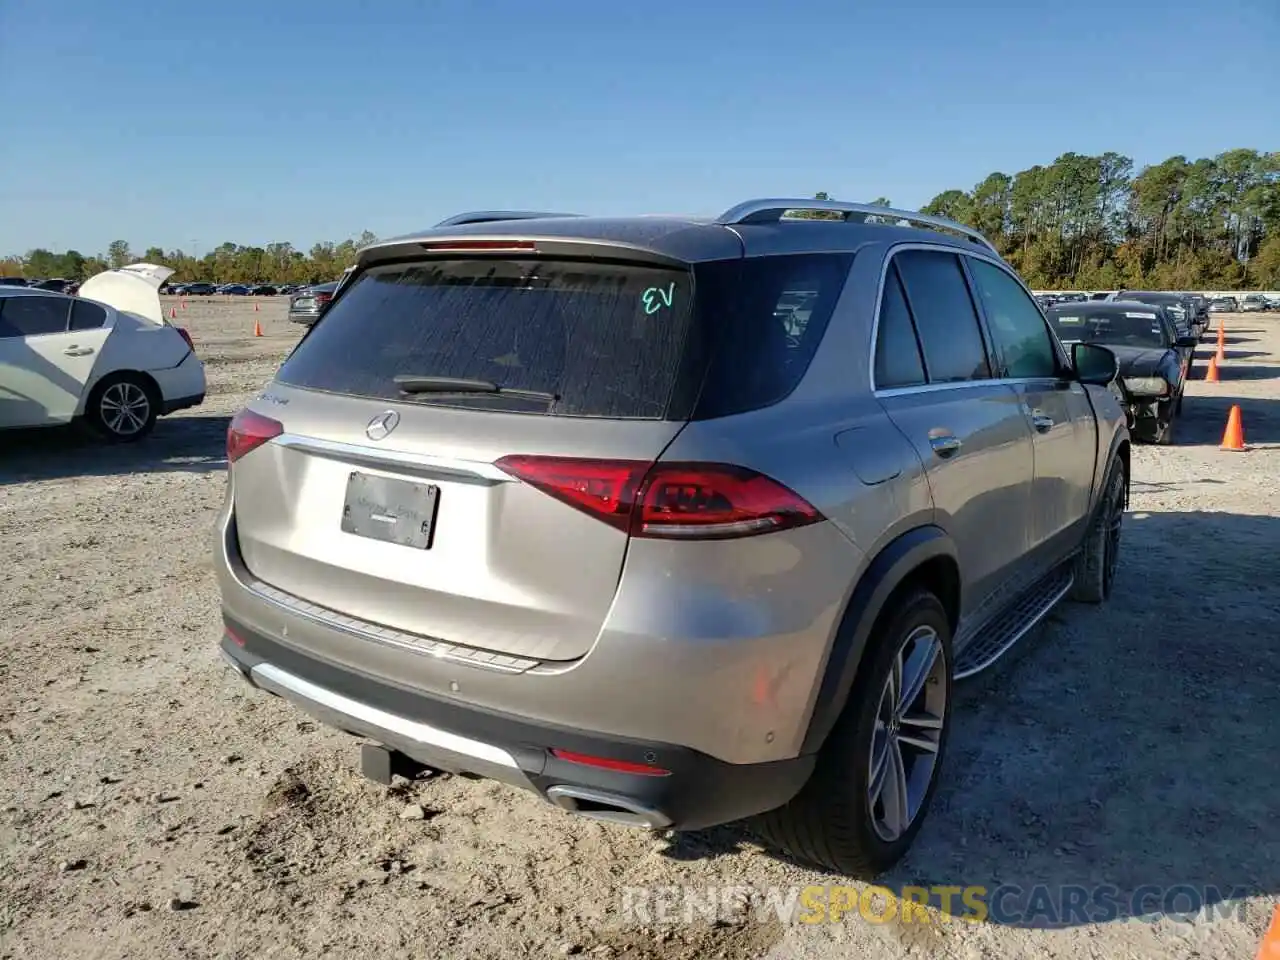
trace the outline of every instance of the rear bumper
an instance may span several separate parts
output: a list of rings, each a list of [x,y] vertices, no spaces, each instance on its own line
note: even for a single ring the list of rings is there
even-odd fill
[[[207,388],[204,366],[194,351],[189,351],[181,362],[172,368],[148,371],[160,388],[162,397],[161,412],[165,414],[198,405],[203,402]]]
[[[161,415],[168,415],[181,410],[187,409],[201,405],[204,401],[205,397],[204,391],[190,396],[166,400],[163,404],[161,410]]]
[[[220,650],[239,675],[253,686],[284,698],[326,724],[375,741],[430,767],[498,780],[530,791],[571,812],[633,826],[693,830],[730,822],[783,805],[799,791],[812,772],[814,757],[750,764],[730,764],[688,748],[567,729],[428,695],[324,661],[254,630],[223,613],[227,631]],[[666,773],[643,774],[569,762],[551,753],[552,749],[631,764]]]

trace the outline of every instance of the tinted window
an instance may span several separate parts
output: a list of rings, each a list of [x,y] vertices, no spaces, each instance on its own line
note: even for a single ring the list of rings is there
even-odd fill
[[[66,332],[68,313],[71,301],[64,297],[38,296],[13,296],[0,298],[0,337],[17,337]]]
[[[991,373],[976,314],[958,258],[953,254],[931,251],[906,251],[894,257],[923,349],[927,376],[931,382],[951,382],[990,378]]]
[[[1005,271],[985,261],[970,257],[969,263],[978,295],[982,302],[994,348],[1002,364],[1004,375],[1011,378],[1055,377],[1058,372],[1058,359],[1050,334],[1038,308],[1017,282]]]
[[[879,316],[875,362],[875,386],[880,389],[911,386],[926,383],[926,378],[914,327],[895,267],[891,265],[887,272]]]
[[[713,350],[710,368],[696,413],[700,419],[759,409],[779,401],[792,392],[809,367],[824,334],[852,263],[849,255],[789,255],[707,263],[695,268],[700,330]]]
[[[304,338],[279,371],[279,380],[299,387],[369,397],[538,414],[627,418],[662,418],[668,409],[691,316],[691,278],[687,272],[637,266],[540,260],[474,259],[429,261],[379,267],[362,274]],[[505,389],[551,394],[552,400],[490,393],[400,393],[396,376],[455,378],[484,381]]]
[[[86,300],[75,300],[71,309],[70,330],[77,330],[98,329],[106,323],[106,311],[101,307]]]

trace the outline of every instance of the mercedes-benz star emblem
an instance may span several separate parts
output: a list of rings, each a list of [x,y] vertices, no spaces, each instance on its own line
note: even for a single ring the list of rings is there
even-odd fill
[[[374,417],[368,424],[365,431],[368,438],[375,441],[382,440],[392,432],[398,424],[400,417],[396,411],[387,411]]]

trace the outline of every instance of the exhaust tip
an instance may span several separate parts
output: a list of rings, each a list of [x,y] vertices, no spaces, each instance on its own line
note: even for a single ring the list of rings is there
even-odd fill
[[[615,824],[653,830],[662,830],[671,826],[671,818],[659,811],[639,804],[627,798],[575,786],[559,785],[547,789],[547,797],[553,804],[570,813],[587,818]]]

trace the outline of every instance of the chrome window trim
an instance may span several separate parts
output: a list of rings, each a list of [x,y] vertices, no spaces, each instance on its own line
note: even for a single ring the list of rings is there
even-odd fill
[[[875,363],[878,341],[882,302],[889,267],[898,253],[913,250],[948,253],[961,257],[971,257],[985,261],[1001,269],[1014,279],[1032,301],[1040,315],[1060,360],[1066,361],[1063,350],[1043,311],[1021,278],[998,256],[979,250],[969,250],[949,244],[921,242],[907,242],[889,246],[883,261],[874,304],[868,371],[868,376],[872,393],[876,396],[895,396],[920,392],[935,392],[942,389],[970,387],[975,385],[996,383],[1008,385],[1050,379],[1043,377],[1019,378],[995,378],[958,382],[933,383],[894,388],[880,388],[875,381]],[[981,304],[975,299],[973,303],[985,349],[991,347],[985,314]],[[962,259],[961,266],[966,276],[966,283],[970,282],[967,266]]]
[[[885,390],[918,390],[924,387],[958,386],[955,382],[928,384],[899,388],[881,388],[876,384],[875,365],[882,301],[886,283],[888,268],[898,253],[914,250],[951,254],[958,257],[970,255],[969,251],[952,244],[921,242],[906,242],[892,245],[888,248],[881,268],[874,306],[871,342],[871,351],[869,355],[868,378],[873,394],[879,395]],[[973,305],[985,351],[988,347],[983,316],[979,304],[974,301]],[[974,251],[973,255],[998,265],[1003,265],[999,259],[982,251]],[[986,380],[962,382],[968,384],[993,382],[994,377]],[[964,265],[961,260],[960,267],[964,273]],[[969,280],[966,272],[965,281],[968,286]]]

